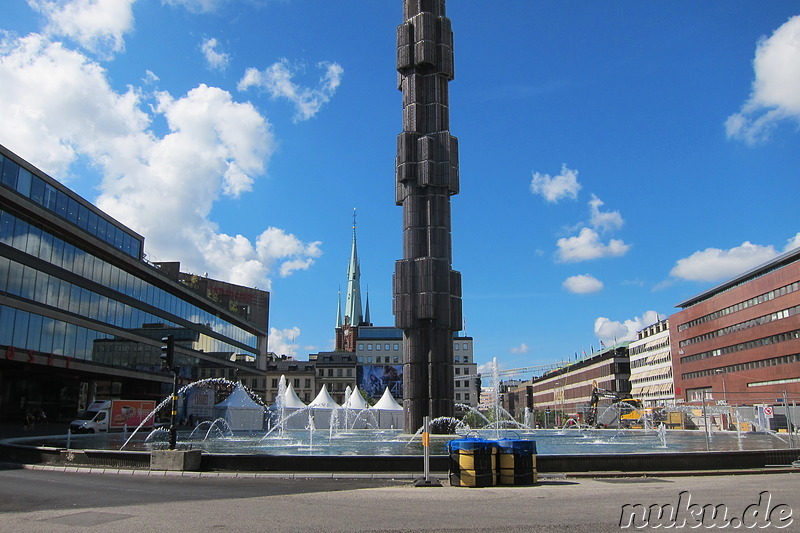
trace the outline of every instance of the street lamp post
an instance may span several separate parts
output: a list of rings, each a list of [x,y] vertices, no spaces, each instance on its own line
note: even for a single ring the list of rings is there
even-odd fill
[[[727,405],[727,399],[726,384],[725,373],[723,369],[718,369],[714,370],[717,374],[721,374],[722,378],[723,396],[723,400]]]

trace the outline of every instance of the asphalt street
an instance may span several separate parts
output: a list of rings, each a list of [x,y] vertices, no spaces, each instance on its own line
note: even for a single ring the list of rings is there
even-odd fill
[[[744,529],[743,517],[749,516],[757,529],[781,526],[783,531],[800,531],[800,487],[800,473],[757,475],[644,478],[570,479],[557,476],[547,478],[533,487],[498,487],[475,489],[444,486],[439,488],[415,488],[407,481],[386,480],[173,478],[164,477],[37,471],[12,468],[0,471],[0,531],[29,532],[86,531],[90,532],[173,531],[199,532],[208,531],[352,532],[357,531],[458,531],[475,532],[540,531],[573,533],[619,531],[624,505],[642,504],[639,509],[691,503],[695,509],[704,506],[723,506],[728,520]],[[720,522],[700,523],[696,529],[720,528]],[[650,519],[641,530],[653,527]]]

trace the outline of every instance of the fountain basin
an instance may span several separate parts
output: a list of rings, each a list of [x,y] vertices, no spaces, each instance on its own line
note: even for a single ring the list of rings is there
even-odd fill
[[[777,466],[789,467],[800,455],[800,449],[788,447],[787,442],[768,434],[751,434],[739,439],[736,433],[714,433],[710,439],[711,451],[706,450],[705,433],[698,431],[669,431],[666,436],[667,448],[663,447],[657,432],[640,430],[546,430],[518,431],[502,431],[501,437],[532,439],[538,443],[537,468],[539,472],[636,472],[647,473],[672,471],[761,469]],[[183,440],[190,432],[179,433],[179,447],[203,450],[199,470],[214,471],[287,472],[421,472],[423,468],[422,448],[418,438],[409,443],[410,436],[397,431],[362,430],[333,435],[322,432],[315,436],[312,447],[302,436],[307,432],[298,431],[279,438],[262,440],[262,435],[236,434],[230,437],[191,442]],[[150,453],[141,438],[130,443],[131,450],[116,450],[125,439],[123,434],[71,436],[70,449],[66,449],[66,437],[32,437],[2,441],[0,447],[3,457],[14,462],[118,468],[150,468]],[[445,473],[449,468],[449,458],[443,453],[447,440],[462,437],[455,435],[432,435],[431,470]],[[495,439],[494,431],[472,431],[472,435]]]

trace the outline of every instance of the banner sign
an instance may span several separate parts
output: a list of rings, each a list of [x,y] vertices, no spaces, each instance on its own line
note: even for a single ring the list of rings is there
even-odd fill
[[[370,397],[376,400],[380,398],[383,394],[385,389],[388,387],[391,393],[398,402],[402,400],[403,365],[360,365],[357,370],[357,381],[358,387],[362,390]]]
[[[111,413],[110,428],[122,428],[126,426],[129,428],[136,428],[155,408],[155,401],[147,400],[112,400]],[[155,417],[152,417],[145,427],[152,427]]]

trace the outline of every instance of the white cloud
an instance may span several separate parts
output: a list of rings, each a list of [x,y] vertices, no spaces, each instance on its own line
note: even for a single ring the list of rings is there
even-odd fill
[[[279,330],[271,326],[268,341],[268,350],[278,355],[285,355],[291,357],[296,356],[298,346],[295,341],[300,334],[300,329],[295,327]]]
[[[765,141],[779,121],[790,118],[800,123],[800,15],[791,18],[781,26],[768,38],[763,38],[758,42],[753,63],[755,75],[750,96],[739,112],[728,117],[725,126],[728,137],[740,139],[750,144],[754,144]]]
[[[217,51],[218,43],[215,38],[205,38],[201,44],[201,48],[209,68],[213,70],[223,71],[227,67],[230,60],[229,54]]]
[[[161,0],[164,4],[182,7],[193,13],[209,13],[217,10],[227,0]]]
[[[778,253],[773,246],[761,246],[745,241],[742,245],[726,250],[715,248],[708,248],[704,250],[695,252],[688,257],[678,260],[669,274],[674,277],[692,281],[715,281],[732,278],[775,257]]]
[[[510,348],[510,352],[513,354],[525,354],[529,352],[529,348],[527,344],[522,342],[519,346]]]
[[[787,252],[796,248],[800,247],[800,231],[795,236],[789,239],[788,240],[786,245],[783,251]]]
[[[288,60],[284,58],[262,71],[252,68],[248,68],[238,85],[238,90],[244,91],[254,87],[264,90],[273,98],[283,98],[293,103],[296,109],[294,118],[296,122],[307,120],[315,116],[325,103],[330,101],[340,84],[344,70],[338,63],[321,62],[316,66],[324,71],[316,88],[303,87],[295,83],[292,79],[303,69],[290,65]]]
[[[603,201],[599,199],[596,195],[592,194],[592,198],[589,203],[590,209],[590,222],[591,226],[603,232],[612,231],[621,228],[624,223],[622,217],[618,211],[610,211],[604,212],[600,211],[600,207],[604,205]]]
[[[613,321],[605,317],[599,317],[595,320],[594,329],[594,335],[608,347],[619,342],[636,340],[637,336],[637,332],[659,321],[659,316],[657,312],[651,310],[643,313],[642,317],[636,317],[628,319],[623,322]]]
[[[104,58],[110,58],[113,54],[124,50],[124,35],[132,31],[134,22],[132,6],[136,0],[27,0],[30,6],[45,15],[48,21],[45,34],[68,37],[86,49]]]
[[[595,230],[583,227],[578,236],[558,239],[557,244],[558,249],[557,257],[560,262],[576,262],[601,258],[622,256],[628,252],[630,245],[625,244],[622,240],[616,239],[612,239],[606,244],[602,243],[598,234]]]
[[[143,139],[134,140],[128,136],[143,135],[151,118],[140,109],[140,95],[131,87],[124,93],[117,93],[109,85],[105,69],[78,52],[67,49],[60,43],[52,43],[38,33],[17,39],[9,37],[0,43],[0,99],[4,107],[0,120],[0,138],[5,145],[55,176],[65,177],[70,165],[81,152],[100,158],[102,151],[101,145],[113,139],[120,140],[125,139],[135,145]]]
[[[604,285],[601,281],[590,275],[586,274],[587,275],[577,275],[567,278],[562,285],[565,289],[572,293],[579,294],[583,294],[597,292],[603,289]]]
[[[577,195],[582,186],[577,181],[578,171],[570,169],[564,164],[559,175],[553,177],[548,174],[534,173],[530,186],[531,193],[541,195],[548,203],[555,203],[564,198],[577,199]]]
[[[104,175],[96,205],[146,237],[145,250],[152,259],[181,261],[188,271],[207,272],[213,277],[248,286],[270,287],[270,278],[309,267],[321,253],[319,242],[306,243],[278,228],[268,228],[252,242],[242,235],[231,236],[221,232],[211,217],[212,207],[222,196],[237,197],[251,190],[255,177],[264,173],[275,144],[270,124],[251,104],[235,102],[227,91],[202,84],[179,98],[165,92],[155,94],[155,105],[149,105],[140,89],[130,88],[121,94],[109,85],[106,71],[86,56],[36,34],[17,39],[8,36],[0,45],[0,99],[5,107],[0,117],[0,142],[55,177],[66,177],[77,158],[83,158]],[[164,117],[169,132],[160,138],[149,129],[152,120]]]

